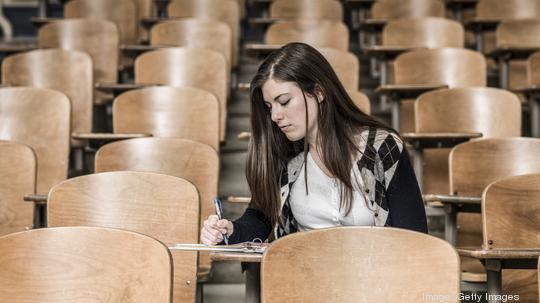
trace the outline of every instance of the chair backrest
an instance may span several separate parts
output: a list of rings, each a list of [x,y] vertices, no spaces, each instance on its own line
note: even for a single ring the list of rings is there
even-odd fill
[[[167,7],[168,17],[192,17],[217,20],[226,23],[230,28],[232,36],[231,55],[232,53],[232,67],[236,67],[238,63],[240,34],[240,11],[238,2],[231,0],[172,0]]]
[[[540,213],[540,174],[533,174],[514,176],[496,181],[492,183],[484,190],[482,198],[482,211],[483,233],[484,238],[483,245],[485,249],[493,249],[516,248],[528,249],[540,247],[540,227],[538,220]]]
[[[272,18],[285,19],[310,18],[318,19],[343,20],[343,8],[340,1],[332,0],[276,0],[271,3],[270,8],[270,15]]]
[[[339,79],[345,88],[351,90],[358,90],[359,80],[359,76],[360,70],[358,57],[351,52],[339,50],[334,48],[321,47],[317,49],[325,58],[330,64],[336,73]]]
[[[111,302],[171,302],[172,267],[170,254],[166,246],[154,239],[144,235],[123,230],[91,227],[66,227],[62,228],[46,228],[16,233],[0,237],[0,263],[2,267],[0,274],[0,302],[75,302],[82,301]]]
[[[172,20],[161,22],[152,27],[150,34],[151,44],[156,45],[189,46],[187,47],[206,48],[211,49],[221,53],[225,56],[229,67],[231,67],[232,37],[230,27],[225,23],[217,20],[193,18],[184,18],[186,19]]]
[[[404,53],[397,57],[395,61],[394,77],[396,84],[423,84],[430,83],[445,84],[451,87],[478,86],[485,86],[487,81],[486,70],[486,61],[483,55],[477,52],[465,49],[455,48],[438,48],[434,49],[419,49]]]
[[[71,0],[64,5],[64,16],[67,18],[90,18],[106,20],[114,22],[118,29],[121,43],[136,43],[138,36],[138,29],[137,10],[136,3],[131,0],[117,0],[113,1],[105,0]]]
[[[60,92],[48,89],[28,87],[9,87],[0,89],[0,139],[16,141],[30,146],[37,155],[37,194],[46,194],[52,186],[64,180],[67,176],[70,136],[70,100]]]
[[[463,48],[465,37],[463,25],[456,21],[438,17],[419,17],[421,18],[399,19],[389,21],[384,28],[382,34],[382,45],[405,47],[424,47],[428,48],[447,47]]]
[[[33,151],[29,146],[11,141],[0,140],[0,181],[0,235],[4,235],[15,232],[23,231],[32,227],[33,213],[33,203],[23,202],[23,195],[35,193],[36,175],[36,156]]]
[[[533,85],[539,85],[540,83],[540,52],[535,52],[528,58],[527,63],[527,78],[528,84]]]
[[[536,0],[479,0],[476,6],[476,16],[478,19],[497,20],[531,18],[540,17],[540,1]]]
[[[379,20],[385,20],[406,18],[423,17],[433,16],[434,17],[445,17],[445,6],[442,0],[379,0],[375,1],[371,9],[371,18]]]
[[[371,106],[369,98],[363,93],[359,91],[355,90],[347,90],[347,92],[356,106],[365,113],[369,115],[370,113],[371,115]]]
[[[499,46],[505,46],[532,47],[540,47],[540,19],[521,19],[519,20],[512,20],[502,21],[497,28],[496,33],[496,44]]]
[[[59,48],[82,51],[90,55],[93,65],[93,75],[94,83],[116,83],[118,79],[119,53],[119,38],[118,31],[114,23],[110,21],[93,19],[63,19],[63,20],[51,22],[41,27],[38,32],[38,44],[40,48]],[[95,99],[103,98],[103,94],[94,94]]]
[[[92,93],[93,89],[92,68],[92,61],[89,55],[80,51],[74,51],[59,49],[42,49],[13,55],[4,59],[2,66],[2,82],[6,84],[17,86],[29,86],[49,88],[62,92],[71,100],[71,130],[74,132],[83,132],[88,133],[92,131],[92,116],[93,102]]]
[[[480,196],[485,188],[493,181],[515,175],[534,173],[540,173],[540,161],[538,161],[538,155],[540,152],[540,139],[536,138],[525,138],[515,137],[513,138],[493,138],[476,140],[460,144],[453,148],[450,154],[449,162],[450,168],[450,188],[451,192],[458,195],[471,196]]]
[[[415,120],[416,132],[424,133],[437,132],[481,132],[483,138],[496,137],[518,137],[521,133],[521,102],[516,95],[506,90],[482,87],[466,87],[437,90],[422,94],[415,102]]]
[[[50,192],[47,206],[49,227],[73,226],[90,226],[116,228],[128,230],[151,236],[169,246],[173,246],[179,243],[197,243],[199,231],[199,196],[195,186],[184,179],[167,175],[145,172],[119,171],[87,175],[67,180],[53,187]],[[174,286],[173,291],[175,302],[183,302],[194,301],[195,297],[197,258],[197,252],[188,252],[172,251],[174,274]]]
[[[195,185],[199,191],[201,204],[200,211],[201,215],[200,224],[210,215],[216,213],[212,200],[218,193],[219,167],[219,157],[217,152],[208,145],[190,140],[174,138],[141,138],[114,142],[103,146],[97,151],[95,159],[95,172],[103,172],[125,170],[154,172],[167,174],[186,179]],[[201,256],[200,267],[209,267],[211,263],[208,254]]]
[[[370,227],[341,227],[297,233],[279,239],[272,243],[263,256],[261,267],[261,296],[263,302],[391,302],[412,302],[433,301],[458,302],[459,282],[459,258],[454,248],[448,243],[440,239],[424,234],[402,229]],[[425,297],[430,294],[444,298]]]
[[[214,95],[204,90],[188,87],[163,87],[152,87],[125,92],[117,97],[113,104],[113,129],[115,133],[149,133],[156,137],[175,137],[193,140],[207,144],[219,151],[219,103]]]
[[[178,48],[168,48],[147,52],[137,57],[135,61],[135,83],[147,83],[162,84],[172,86],[190,86],[206,90],[214,94],[217,98],[220,104],[220,140],[224,140],[225,136],[227,95],[228,88],[227,81],[227,77],[228,69],[226,61],[223,55],[215,51],[209,49],[180,47]]]
[[[265,43],[270,44],[286,44],[292,42],[303,42],[311,45],[315,47],[320,47],[333,48],[344,51],[348,51],[349,41],[349,32],[346,26],[340,21],[317,19],[296,19],[275,23],[269,26],[265,35]]]
[[[137,14],[136,13],[137,18],[138,28],[137,27],[138,35],[138,41],[148,41],[148,31],[140,22],[143,18],[156,17],[157,13],[154,6],[154,0],[134,0],[136,8]]]

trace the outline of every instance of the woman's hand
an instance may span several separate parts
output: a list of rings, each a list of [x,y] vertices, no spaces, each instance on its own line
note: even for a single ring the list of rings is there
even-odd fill
[[[229,236],[233,233],[233,226],[232,222],[225,219],[219,220],[218,215],[210,215],[207,220],[204,221],[203,227],[201,231],[200,240],[203,244],[208,245],[215,245],[223,241],[223,235],[226,234]]]

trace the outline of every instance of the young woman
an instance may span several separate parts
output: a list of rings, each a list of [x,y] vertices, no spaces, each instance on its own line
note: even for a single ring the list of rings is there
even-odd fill
[[[280,237],[293,232],[329,227],[350,225],[391,226],[427,232],[426,217],[420,191],[403,142],[395,131],[359,110],[348,95],[327,60],[315,49],[304,43],[291,43],[270,54],[260,66],[251,83],[251,121],[252,135],[248,151],[246,174],[252,197],[251,203],[241,218],[233,222],[212,216],[205,220],[200,242],[210,245],[222,242],[224,233],[228,235],[230,243]]]

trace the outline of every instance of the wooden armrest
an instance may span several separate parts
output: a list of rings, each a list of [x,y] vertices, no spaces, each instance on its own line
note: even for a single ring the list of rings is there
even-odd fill
[[[125,54],[132,56],[137,56],[142,53],[149,51],[151,51],[163,48],[171,47],[173,46],[165,45],[157,45],[137,44],[122,44],[120,47],[121,51]]]
[[[365,8],[369,8],[377,1],[373,0],[342,0],[343,4],[350,8],[354,9]]]
[[[251,201],[251,197],[243,197],[229,196],[227,199],[228,202],[237,203],[250,203]]]
[[[238,83],[237,88],[240,91],[249,91],[250,89],[250,83]]]
[[[159,22],[168,20],[168,18],[152,17],[146,17],[140,19],[140,23],[144,28],[148,30],[149,29],[154,25]]]
[[[95,83],[95,88],[100,91],[107,93],[113,93],[115,96],[127,91],[135,89],[139,89],[153,86],[157,86],[160,84],[136,84],[128,83],[130,84],[112,83]]]
[[[242,132],[238,134],[237,138],[240,140],[249,140],[251,136],[251,132]]]
[[[40,27],[47,23],[49,23],[55,21],[63,20],[63,18],[59,18],[43,17],[32,17],[31,16],[30,21],[34,26],[39,28]]]
[[[46,204],[47,202],[48,197],[47,195],[39,194],[25,194],[23,198],[24,201],[33,202],[36,204]]]
[[[481,202],[481,197],[461,196],[448,195],[440,194],[426,194],[422,196],[424,201],[424,203],[437,202],[452,204],[480,204]]]
[[[540,248],[527,248],[523,249],[513,248],[507,248],[487,249],[480,247],[456,247],[457,252],[461,256],[470,257],[480,259],[537,259],[540,255]]]
[[[6,39],[0,39],[0,53],[8,54],[22,52],[37,49],[38,47],[37,43],[35,39],[21,39],[13,38],[8,40]]]
[[[501,21],[501,20],[476,19],[475,19],[474,19],[465,23],[465,30],[480,31],[495,30],[498,25]]]
[[[526,59],[533,53],[540,50],[540,47],[528,47],[518,46],[506,45],[502,45],[486,54],[487,57],[498,59],[504,59],[508,60],[512,58],[513,59]]]
[[[152,137],[152,134],[132,133],[72,133],[72,138],[75,139],[81,140],[100,141],[104,141],[109,142],[121,140],[139,138],[148,137]]]
[[[450,148],[461,143],[466,142],[472,139],[482,137],[482,133],[474,132],[469,133],[406,133],[402,134],[402,136],[406,142],[410,144],[414,149],[439,148]]]
[[[531,86],[519,88],[512,89],[511,91],[517,93],[519,93],[527,95],[531,95],[535,94],[540,93],[540,86],[536,85],[531,85]]]
[[[249,18],[248,22],[252,25],[257,26],[266,26],[277,22],[282,21],[282,19],[269,17],[251,17],[253,18]]]
[[[396,96],[400,98],[415,98],[421,94],[429,91],[439,89],[448,88],[448,85],[442,84],[433,83],[431,84],[392,84],[382,85],[377,88],[374,92],[380,95],[391,95]]]
[[[247,54],[251,56],[265,56],[269,54],[269,53],[282,47],[282,45],[275,44],[255,43],[246,43],[245,45],[244,43],[244,48]]]
[[[369,56],[374,57],[381,59],[389,59],[389,60],[393,59],[402,53],[415,49],[420,49],[418,48],[410,47],[388,46],[379,45],[375,46],[367,46],[363,48],[364,53]]]
[[[380,31],[383,29],[387,22],[387,20],[370,19],[366,19],[359,24],[359,29],[367,31],[369,30],[376,31]]]

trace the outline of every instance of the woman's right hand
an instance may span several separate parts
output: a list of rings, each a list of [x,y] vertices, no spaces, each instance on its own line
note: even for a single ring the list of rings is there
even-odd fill
[[[218,215],[210,215],[204,222],[203,227],[201,231],[200,238],[201,243],[208,245],[215,245],[223,241],[223,235],[226,234],[229,236],[233,233],[233,226],[232,222],[225,219],[219,220]]]

